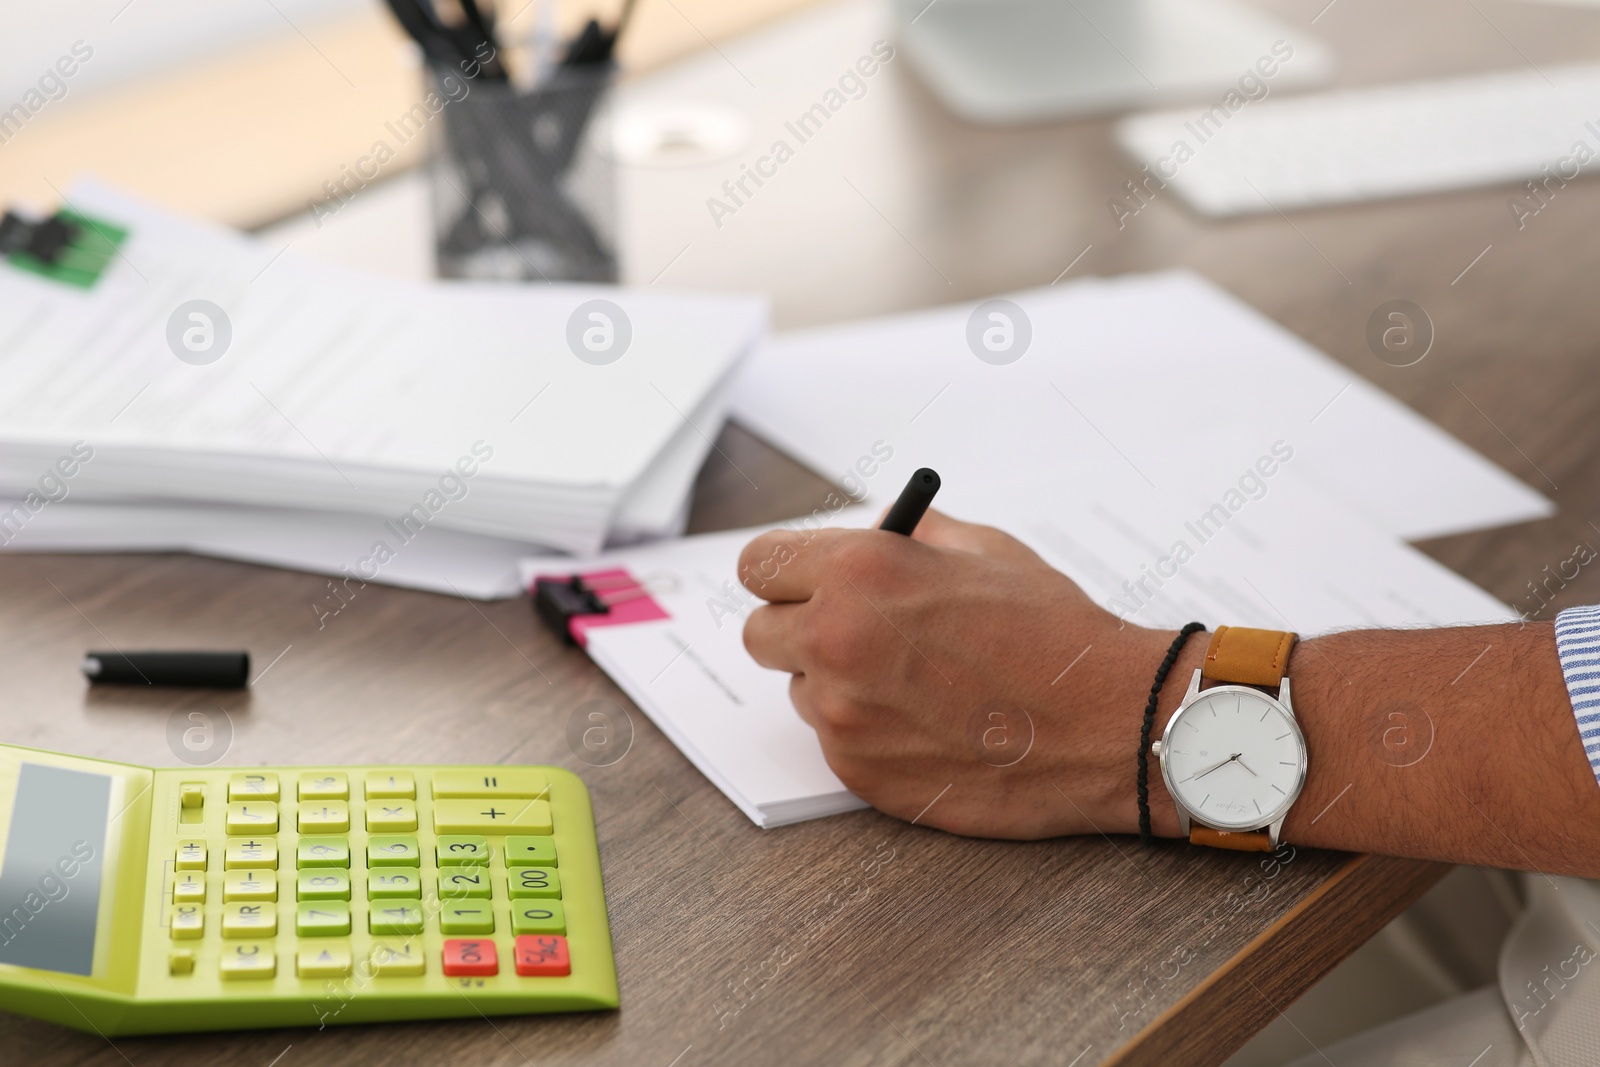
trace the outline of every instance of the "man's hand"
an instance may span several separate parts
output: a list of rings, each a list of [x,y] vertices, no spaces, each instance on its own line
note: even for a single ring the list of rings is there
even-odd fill
[[[759,537],[743,551],[739,574],[748,588],[771,603],[751,614],[745,644],[759,664],[793,673],[792,702],[817,734],[829,764],[846,785],[878,809],[909,820],[969,835],[1030,839],[1083,832],[1126,833],[1137,829],[1135,778],[1141,721],[1155,670],[1175,634],[1131,625],[1110,615],[1018,541],[998,531],[929,512],[912,538],[875,530],[776,531]],[[1300,641],[1290,662],[1295,715],[1308,744],[1308,778],[1282,830],[1289,843],[1600,877],[1600,799],[1561,675],[1549,622],[1425,630],[1344,632]],[[1206,637],[1191,637],[1161,693],[1153,734],[1158,738],[1204,654]],[[1152,757],[1149,776],[1153,828],[1161,836],[1179,833],[1177,814]]]
[[[743,552],[738,573],[748,588],[771,603],[754,611],[745,628],[745,644],[759,664],[793,673],[791,695],[798,712],[815,728],[830,766],[850,789],[884,812],[965,834],[1023,839],[1138,828],[1134,783],[1141,715],[1154,671],[1174,635],[1126,625],[1090,601],[1078,587],[1014,538],[991,528],[963,523],[930,510],[912,538],[876,530],[776,531],[755,539]],[[1176,833],[1176,817],[1157,782],[1158,830]]]

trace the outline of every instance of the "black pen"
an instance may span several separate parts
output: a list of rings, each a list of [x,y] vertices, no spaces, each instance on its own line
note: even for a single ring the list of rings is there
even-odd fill
[[[243,688],[247,686],[249,673],[249,654],[243,651],[142,651],[129,653],[89,651],[82,660],[79,667],[92,684],[117,684],[221,688]]]
[[[930,505],[941,484],[938,474],[930,468],[920,468],[915,471],[878,528],[910,537]]]

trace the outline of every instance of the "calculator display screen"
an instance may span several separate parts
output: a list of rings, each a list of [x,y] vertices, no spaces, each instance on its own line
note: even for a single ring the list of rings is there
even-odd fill
[[[0,963],[86,976],[92,974],[105,852],[112,779],[107,775],[25,762],[21,763],[0,869]]]

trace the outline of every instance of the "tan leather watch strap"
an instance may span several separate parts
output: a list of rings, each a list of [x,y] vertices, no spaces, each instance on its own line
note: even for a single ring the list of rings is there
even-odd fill
[[[1298,635],[1294,633],[1228,626],[1217,627],[1209,642],[1202,668],[1202,678],[1222,683],[1257,686],[1275,689],[1280,686]]]
[[[1218,830],[1198,825],[1192,825],[1190,839],[1192,844],[1232,850],[1270,852],[1272,848],[1270,836],[1266,831],[1255,831],[1233,832]]]
[[[1218,683],[1254,686],[1277,690],[1282,684],[1297,637],[1295,633],[1238,627],[1218,626],[1210,640],[1201,669],[1202,679]],[[1238,832],[1225,831],[1191,823],[1190,840],[1193,844],[1232,850],[1272,852],[1270,833],[1261,830]]]

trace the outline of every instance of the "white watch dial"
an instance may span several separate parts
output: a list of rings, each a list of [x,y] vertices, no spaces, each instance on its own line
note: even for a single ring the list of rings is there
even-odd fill
[[[1304,740],[1290,712],[1266,694],[1248,687],[1223,686],[1203,691],[1195,701],[1178,711],[1164,732],[1161,756],[1162,772],[1170,793],[1201,823],[1219,829],[1255,829],[1268,825],[1284,813],[1300,791],[1305,776],[1306,754]]]

